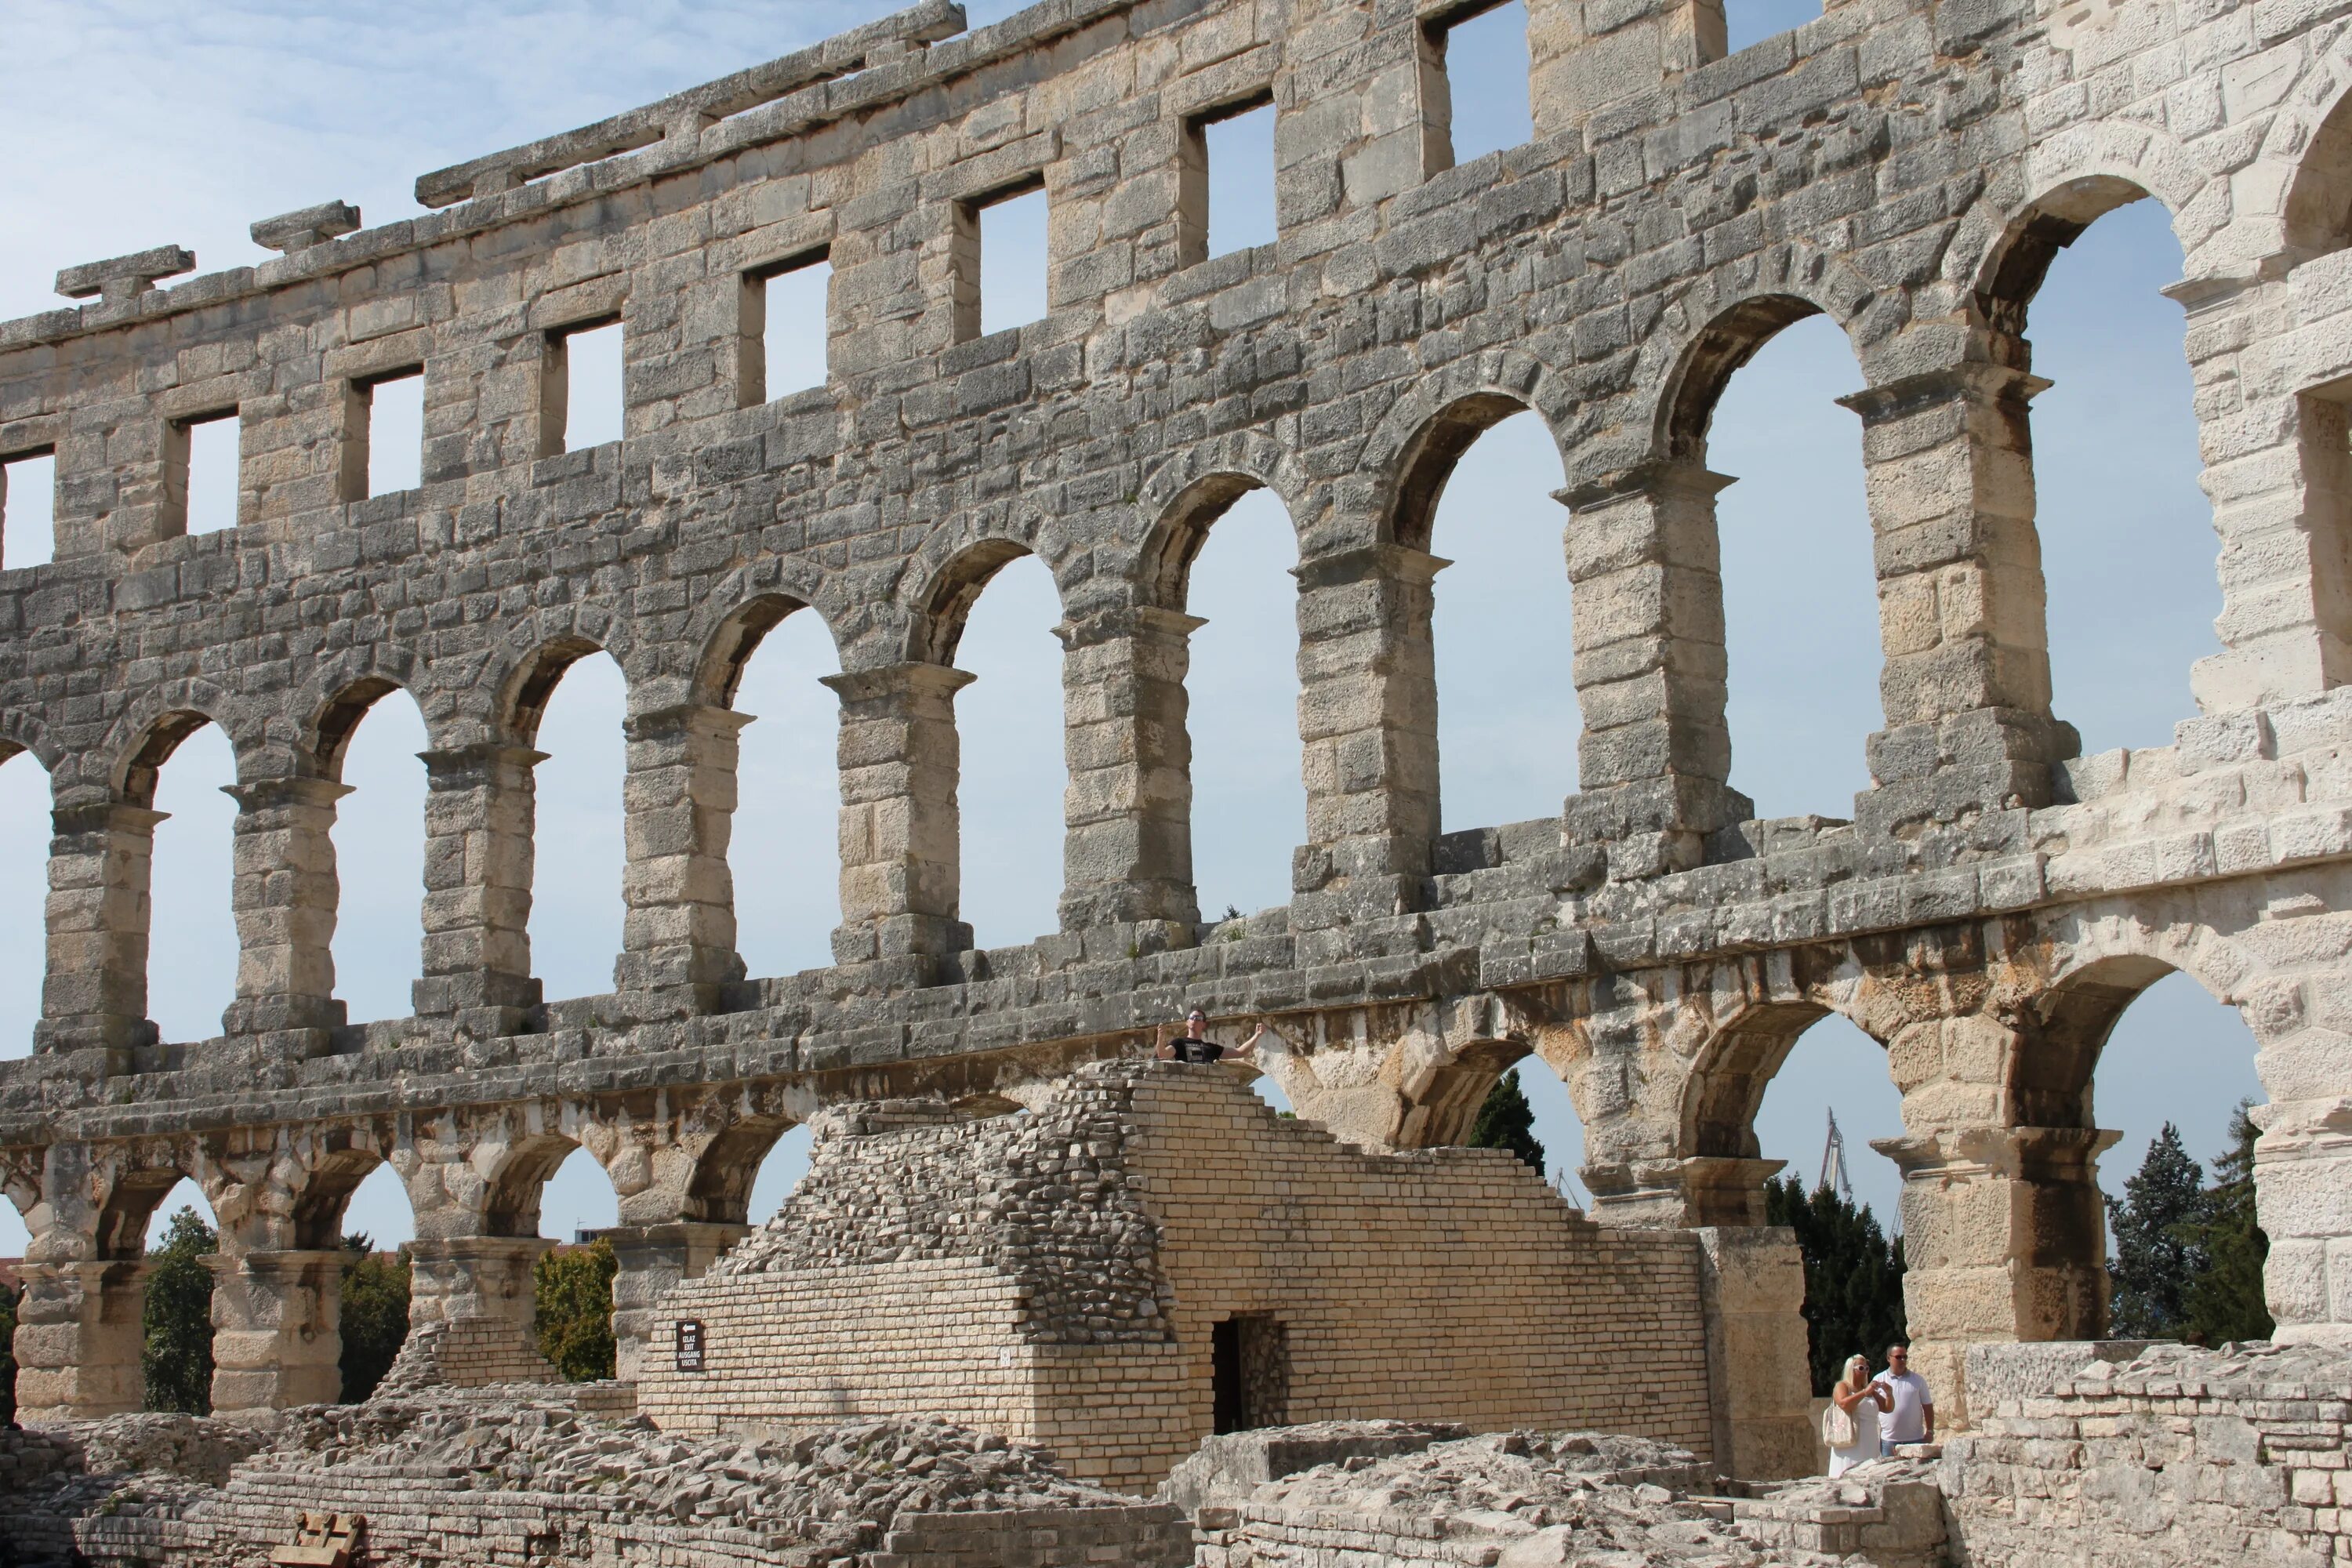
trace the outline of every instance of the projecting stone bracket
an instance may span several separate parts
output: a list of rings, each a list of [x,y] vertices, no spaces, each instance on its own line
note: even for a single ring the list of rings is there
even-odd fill
[[[100,298],[104,304],[112,305],[151,290],[159,279],[191,272],[197,263],[194,253],[180,246],[171,245],[67,268],[57,273],[54,291],[68,299]]]

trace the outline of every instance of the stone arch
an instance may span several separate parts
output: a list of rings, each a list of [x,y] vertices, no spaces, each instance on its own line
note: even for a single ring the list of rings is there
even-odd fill
[[[1863,360],[1856,327],[1865,302],[1817,288],[1748,294],[1723,305],[1682,342],[1652,412],[1652,452],[1661,460],[1704,464],[1708,425],[1730,379],[1785,328],[1809,317],[1824,314],[1838,322]]]
[[[691,685],[693,701],[732,710],[742,675],[765,637],[789,616],[805,610],[815,615],[832,637],[834,623],[810,601],[780,590],[762,590],[744,595],[717,617],[714,625],[698,639],[698,657]],[[840,640],[833,637],[836,658],[840,653]]]
[[[304,684],[295,701],[294,711],[300,716],[299,745],[323,779],[340,781],[346,749],[361,722],[378,701],[397,689],[414,692],[418,661],[405,647],[389,644],[351,650],[325,660]]]
[[[635,665],[641,650],[626,621],[599,605],[570,605],[525,616],[510,629],[475,684],[488,699],[488,710],[476,713],[491,735],[517,744],[531,744],[548,702],[565,670],[583,658],[600,651],[612,657],[634,691],[641,672]]]
[[[105,781],[115,798],[142,806],[152,804],[159,771],[185,740],[207,724],[217,725],[231,742],[240,782],[249,782],[262,773],[259,738],[234,721],[235,709],[226,694],[207,681],[187,679],[172,681],[142,694],[115,722],[102,749],[106,769]]]
[[[1256,489],[1269,489],[1282,503],[1304,548],[1314,492],[1311,481],[1288,448],[1259,431],[1244,430],[1187,448],[1157,465],[1138,491],[1134,510],[1146,526],[1133,560],[1118,563],[1141,602],[1181,612],[1184,607],[1191,567],[1205,542],[1209,529],[1239,498]]]
[[[54,780],[68,759],[66,754],[49,736],[47,727],[37,715],[14,710],[0,710],[0,763],[20,752],[30,753]]]
[[[518,1135],[507,1143],[488,1175],[483,1198],[481,1235],[500,1237],[530,1237],[538,1235],[544,1186],[574,1151],[586,1146],[583,1141],[544,1127]]]
[[[1542,419],[1566,469],[1579,404],[1572,389],[1543,362],[1521,349],[1491,351],[1412,384],[1391,404],[1366,444],[1359,470],[1382,488],[1378,495],[1367,498],[1381,521],[1379,541],[1426,551],[1437,498],[1461,457],[1485,431],[1514,414],[1530,410]]]
[[[950,666],[970,611],[984,587],[1004,565],[1024,555],[1036,555],[1053,574],[1058,592],[1066,605],[1071,593],[1073,566],[1089,547],[1082,529],[1053,522],[1026,500],[1008,510],[967,514],[938,526],[908,560],[898,584],[898,605],[906,618],[905,658]]]
[[[2290,258],[2297,261],[2352,246],[2352,73],[2333,82],[2306,124],[2297,120],[2290,128],[2302,145],[2281,202],[2282,236]]]
[[[763,1161],[782,1137],[801,1122],[788,1115],[745,1115],[733,1119],[716,1132],[699,1151],[683,1196],[679,1218],[691,1222],[742,1225],[747,1220],[752,1188]]]
[[[2044,194],[2020,205],[1995,231],[1984,236],[1965,287],[1975,321],[1996,335],[1996,344],[2024,335],[2028,309],[2059,251],[2072,245],[2091,225],[2112,211],[2156,195],[2140,169],[2087,171],[2041,188]],[[2179,207],[2167,201],[2176,218]]]

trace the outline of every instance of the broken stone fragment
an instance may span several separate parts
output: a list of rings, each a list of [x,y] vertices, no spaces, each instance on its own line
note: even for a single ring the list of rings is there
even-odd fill
[[[194,254],[184,247],[171,245],[67,268],[56,274],[55,289],[60,295],[73,300],[100,296],[104,303],[111,304],[151,290],[158,279],[193,271],[197,262]]]
[[[290,255],[356,230],[362,225],[360,209],[342,200],[334,200],[255,222],[248,230],[252,240],[262,247]]]

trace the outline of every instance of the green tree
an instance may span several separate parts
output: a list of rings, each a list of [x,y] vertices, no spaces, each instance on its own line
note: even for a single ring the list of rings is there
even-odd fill
[[[2111,1332],[2123,1339],[2178,1339],[2187,1331],[2190,1286],[2206,1266],[2206,1256],[2195,1235],[2206,1211],[2201,1168],[2185,1152],[2177,1128],[2168,1121],[2151,1143],[2138,1173],[2126,1181],[2124,1198],[2108,1200],[2114,1255],[2109,1266],[2112,1283]]]
[[[142,1366],[148,1410],[208,1415],[214,1366],[211,1312],[214,1276],[203,1259],[217,1250],[217,1237],[189,1205],[171,1216],[163,1245],[148,1254],[150,1264],[143,1315]]]
[[[1515,1068],[1498,1079],[1480,1106],[1468,1139],[1468,1147],[1508,1149],[1542,1176],[1546,1172],[1544,1145],[1533,1136],[1533,1112]]]
[[[589,1247],[551,1250],[541,1256],[534,1268],[535,1321],[539,1348],[566,1380],[576,1382],[609,1378],[614,1375],[614,1345],[612,1331],[612,1284],[618,1264],[610,1243],[601,1237]]]
[[[389,1260],[375,1254],[369,1237],[362,1234],[342,1237],[342,1247],[355,1257],[341,1280],[341,1398],[347,1404],[367,1399],[391,1367],[408,1334],[412,1268],[405,1249]]]
[[[16,1366],[13,1352],[13,1338],[16,1323],[20,1292],[0,1285],[0,1429],[15,1425]]]
[[[1825,1187],[1808,1194],[1793,1174],[1767,1184],[1767,1224],[1793,1228],[1803,1262],[1811,1381],[1815,1395],[1826,1394],[1836,1382],[1847,1356],[1864,1352],[1876,1361],[1886,1346],[1908,1338],[1902,1285],[1905,1268],[1901,1237],[1888,1241],[1871,1210]]]
[[[2263,1273],[2268,1243],[2256,1220],[2252,1176],[2253,1149],[2260,1131],[2250,1118],[2250,1100],[2235,1109],[2228,1130],[2231,1146],[2212,1162],[2214,1183],[2201,1195],[2201,1215],[2186,1231],[2189,1245],[2203,1257],[2205,1266],[2190,1282],[2186,1301],[2186,1332],[2189,1339],[2210,1346],[2231,1341],[2269,1340],[2275,1327],[2264,1299]]]

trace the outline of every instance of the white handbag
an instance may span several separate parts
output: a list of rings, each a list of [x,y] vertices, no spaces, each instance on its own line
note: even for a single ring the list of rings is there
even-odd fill
[[[1859,1434],[1853,1415],[1842,1408],[1832,1400],[1823,1410],[1821,1427],[1825,1445],[1832,1448],[1849,1447],[1856,1442]]]

